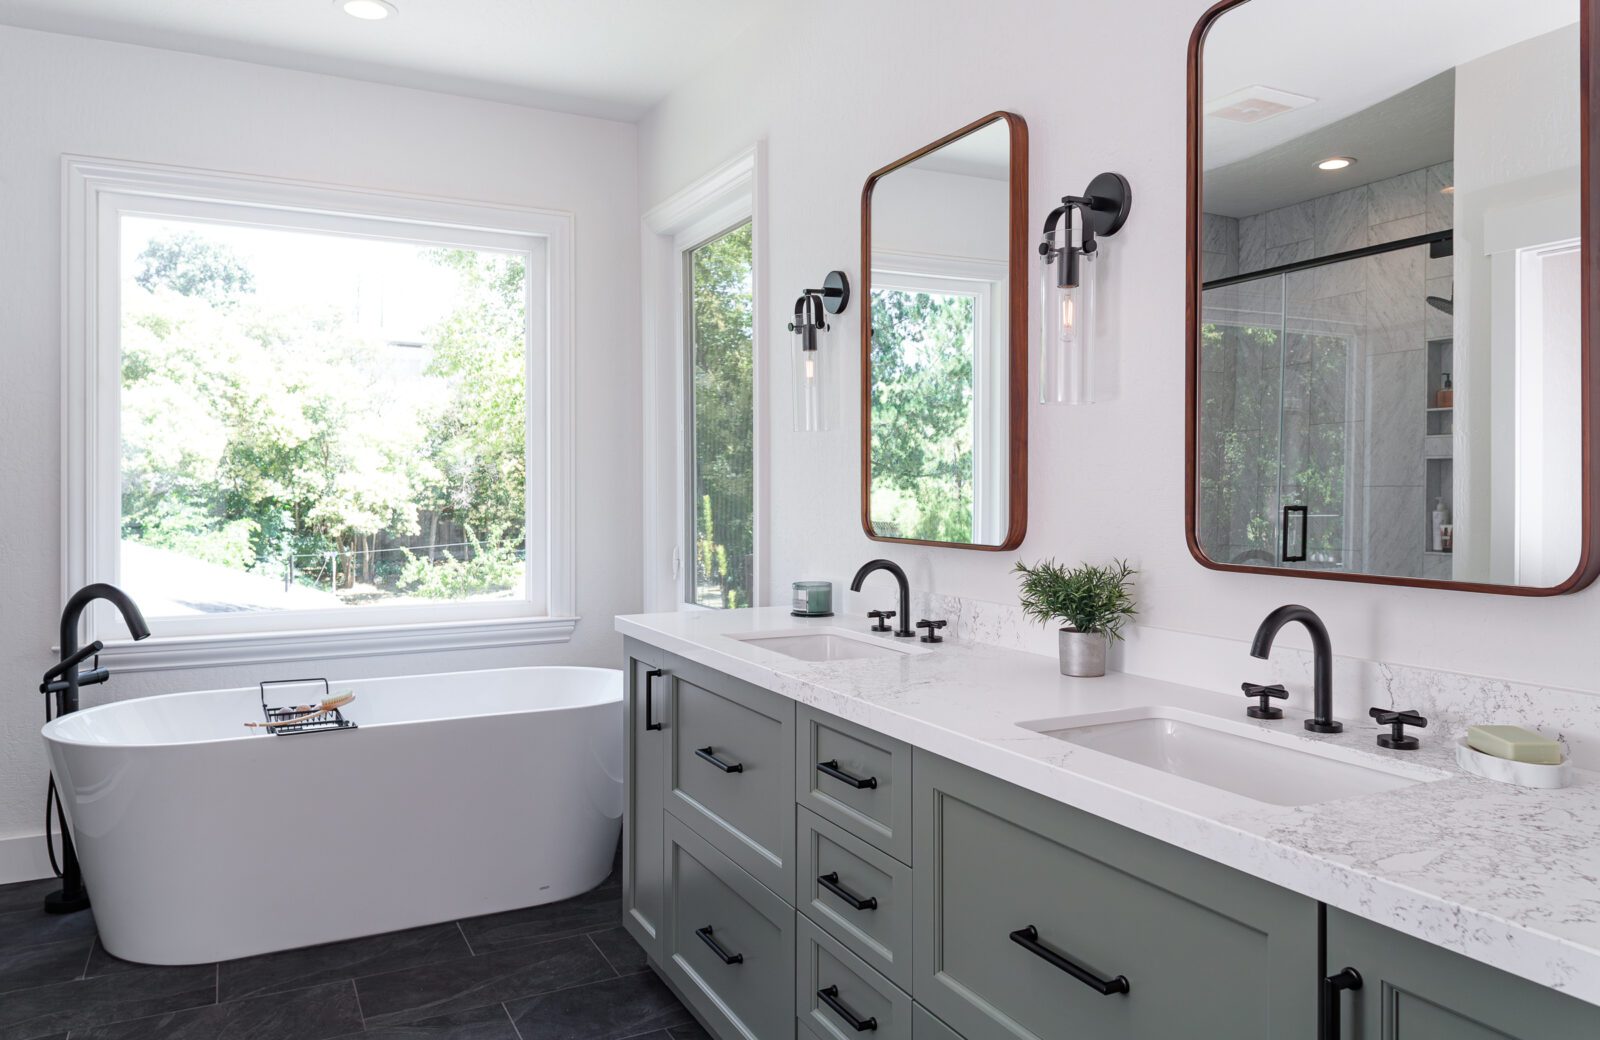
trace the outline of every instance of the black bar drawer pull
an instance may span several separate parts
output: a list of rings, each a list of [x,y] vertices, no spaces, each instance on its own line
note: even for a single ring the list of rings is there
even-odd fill
[[[876,897],[870,896],[863,898],[857,896],[849,891],[840,884],[837,872],[831,872],[817,877],[818,883],[824,888],[835,895],[856,910],[875,910],[879,904]]]
[[[1344,990],[1356,991],[1362,988],[1363,981],[1359,972],[1350,966],[1321,980],[1319,996],[1319,1040],[1340,1040],[1341,1028],[1341,995]]]
[[[696,749],[695,756],[709,763],[724,773],[743,773],[743,763],[731,763],[723,761],[714,754],[712,746]]]
[[[856,789],[875,789],[879,786],[876,777],[859,778],[848,773],[841,769],[837,760],[817,763],[817,770]]]
[[[1103,995],[1126,994],[1130,992],[1130,984],[1125,976],[1119,975],[1109,980],[1100,977],[1043,945],[1040,941],[1037,929],[1030,925],[1022,929],[1009,933],[1009,938],[1037,956]]]
[[[835,985],[817,991],[817,996],[832,1010],[838,1015],[856,1032],[873,1031],[879,1027],[875,1017],[860,1019],[843,1004],[838,998],[839,988]]]
[[[701,939],[717,956],[726,965],[742,964],[745,958],[739,953],[730,953],[715,939],[712,926],[708,925],[695,930],[695,935]]]
[[[660,722],[654,721],[653,698],[653,680],[660,677],[665,673],[659,669],[654,669],[647,672],[644,677],[645,685],[645,730],[650,731],[658,731],[663,728]]]

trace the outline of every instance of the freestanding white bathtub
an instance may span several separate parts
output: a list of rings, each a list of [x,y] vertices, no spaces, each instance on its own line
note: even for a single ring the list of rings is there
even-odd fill
[[[163,965],[204,963],[372,934],[559,900],[595,888],[611,868],[622,820],[622,673],[605,668],[533,667],[332,683],[332,691],[357,694],[344,713],[359,729],[283,735],[243,727],[262,716],[257,687],[149,697],[93,707],[54,721],[43,732],[106,950],[128,961]],[[269,704],[305,703],[321,696],[320,687],[268,687]]]

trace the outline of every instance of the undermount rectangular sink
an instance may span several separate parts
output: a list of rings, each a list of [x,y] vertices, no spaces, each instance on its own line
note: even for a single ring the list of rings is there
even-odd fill
[[[905,656],[926,653],[922,648],[898,645],[883,640],[838,629],[779,631],[728,636],[745,644],[800,660],[819,662]]]
[[[1421,767],[1382,766],[1349,760],[1342,749],[1299,747],[1254,734],[1246,725],[1233,729],[1222,719],[1169,708],[1144,708],[1079,717],[1020,723],[1024,728],[1142,766],[1265,803],[1289,806],[1307,805],[1403,788],[1432,780],[1431,772]]]

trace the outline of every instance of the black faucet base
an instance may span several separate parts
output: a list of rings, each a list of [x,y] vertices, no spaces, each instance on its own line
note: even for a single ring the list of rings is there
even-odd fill
[[[1258,705],[1252,705],[1247,708],[1247,715],[1251,718],[1263,720],[1278,720],[1283,718],[1283,711],[1275,707],[1262,707]]]
[[[1341,722],[1335,721],[1323,722],[1313,719],[1306,719],[1304,725],[1308,731],[1321,734],[1330,734],[1342,732],[1344,728]]]
[[[1419,739],[1413,736],[1402,736],[1397,738],[1390,734],[1384,733],[1376,736],[1376,743],[1382,747],[1397,750],[1416,750],[1420,745]]]
[[[86,888],[79,886],[75,893],[68,893],[65,888],[47,895],[44,902],[44,909],[47,914],[64,915],[78,912],[90,908],[90,901]]]

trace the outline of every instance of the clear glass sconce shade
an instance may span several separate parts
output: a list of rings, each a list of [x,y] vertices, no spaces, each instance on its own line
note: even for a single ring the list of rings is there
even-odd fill
[[[813,346],[806,349],[807,332],[798,330],[792,335],[794,427],[797,432],[818,432],[827,429],[825,410],[826,396],[824,392],[822,351]],[[816,336],[814,330],[811,334],[813,344]]]
[[[1053,263],[1042,265],[1041,285],[1042,315],[1039,366],[1039,388],[1041,404],[1085,404],[1094,401],[1094,378],[1091,327],[1093,291],[1098,252],[1081,255],[1079,259],[1079,286],[1063,287],[1057,285],[1058,265],[1068,262],[1065,256],[1058,257]]]

